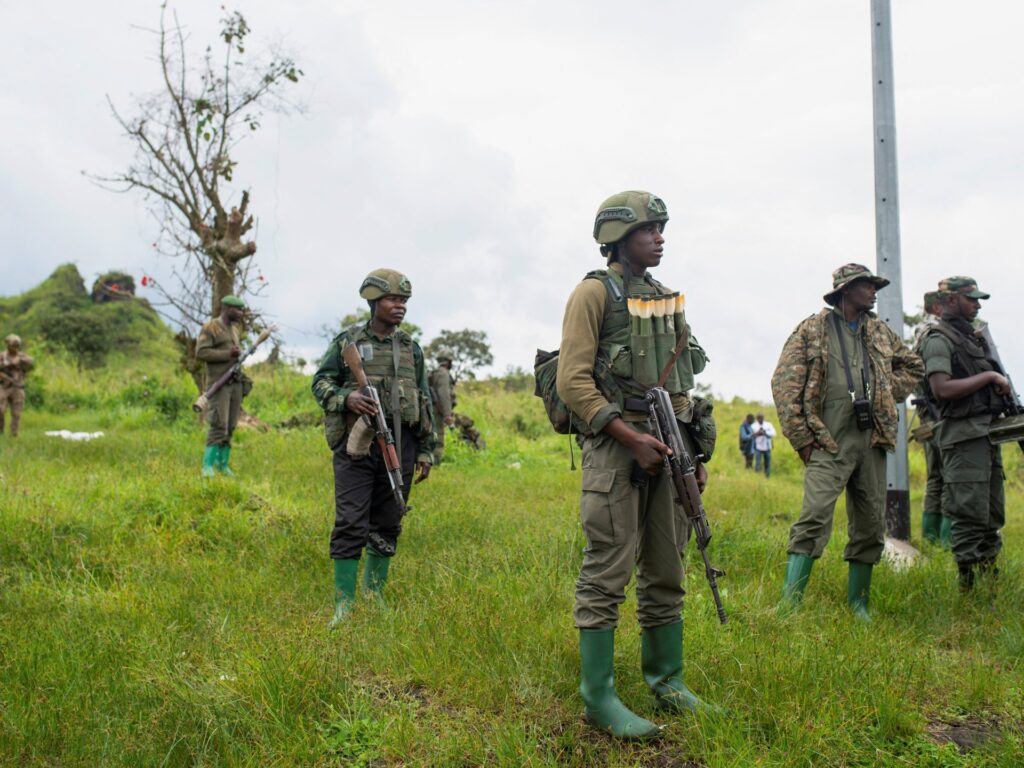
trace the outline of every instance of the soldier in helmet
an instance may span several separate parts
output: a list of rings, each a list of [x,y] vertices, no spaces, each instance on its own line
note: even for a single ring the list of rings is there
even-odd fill
[[[995,563],[1002,546],[1001,530],[1005,521],[1004,477],[1000,445],[993,445],[987,437],[992,418],[1004,411],[1005,397],[1011,394],[1010,382],[1000,371],[984,338],[976,334],[972,323],[980,310],[980,301],[990,298],[970,276],[956,276],[940,281],[938,288],[943,302],[942,320],[929,330],[920,349],[925,364],[927,388],[938,404],[941,416],[936,432],[941,454],[943,486],[942,512],[951,518],[952,552],[958,567],[960,588],[964,591],[972,590],[977,575],[996,575]]]
[[[229,466],[232,438],[240,416],[242,400],[251,387],[251,380],[241,375],[237,375],[210,397],[207,409],[208,434],[202,462],[202,477],[212,477],[215,471],[230,476],[234,474]],[[238,326],[244,316],[245,304],[239,297],[229,295],[221,298],[221,314],[204,324],[198,336],[196,347],[196,358],[206,364],[205,386],[208,387],[233,366],[241,354]]]
[[[849,540],[843,557],[849,562],[848,605],[859,619],[867,620],[872,571],[883,553],[885,528],[886,452],[896,447],[897,403],[904,401],[925,372],[920,358],[906,347],[901,339],[870,311],[876,303],[876,292],[889,284],[887,279],[873,275],[865,265],[849,263],[832,272],[832,290],[823,296],[828,307],[802,321],[786,341],[771,382],[781,428],[805,466],[802,514],[790,530],[782,607],[792,607],[800,602],[814,561],[822,556],[831,534],[835,503],[845,490]]]
[[[334,628],[344,620],[354,604],[360,557],[367,550],[363,589],[380,597],[402,528],[402,512],[390,489],[384,457],[375,441],[364,458],[351,455],[348,441],[359,417],[376,415],[376,406],[371,397],[359,388],[354,375],[344,361],[342,353],[347,346],[356,345],[369,383],[377,389],[384,413],[392,429],[402,467],[404,497],[408,499],[415,470],[417,482],[428,478],[435,442],[430,394],[421,347],[400,328],[412,290],[408,277],[392,269],[378,269],[369,273],[360,286],[359,295],[370,304],[370,320],[346,328],[331,341],[312,382],[312,393],[325,412],[325,434],[333,455],[335,486],[335,521],[330,541],[330,555],[334,564],[335,611],[328,627]]]
[[[11,424],[10,431],[11,437],[17,437],[19,431],[21,415],[25,404],[24,384],[27,372],[34,367],[33,358],[21,352],[21,337],[11,333],[4,340],[6,348],[0,355],[0,435],[4,430],[4,415],[9,407],[11,414]]]
[[[453,361],[453,355],[449,349],[443,347],[435,354],[439,366],[430,373],[429,380],[433,401],[434,414],[438,421],[436,432],[437,442],[434,452],[434,464],[439,465],[443,459],[445,444],[445,427],[451,427],[454,423],[453,410],[456,404],[455,386],[457,382],[451,372]]]
[[[581,692],[588,720],[620,739],[645,739],[659,734],[658,726],[628,709],[616,695],[613,673],[614,637],[626,586],[636,570],[637,615],[642,631],[642,674],[654,694],[656,708],[677,712],[706,708],[683,681],[683,568],[681,555],[688,539],[687,520],[676,508],[670,481],[662,470],[668,447],[651,434],[644,391],[655,384],[659,372],[643,367],[652,339],[634,335],[627,299],[672,295],[648,271],[662,262],[667,209],[661,199],[647,192],[629,191],[612,196],[599,207],[593,233],[608,267],[588,273],[569,298],[565,310],[556,385],[559,396],[570,407],[583,450],[581,521],[587,544],[576,588],[574,620],[580,634]],[[677,417],[683,423],[691,421],[693,374],[702,371],[708,358],[691,335],[669,386]],[[703,489],[708,472],[698,463],[698,482]],[[646,482],[631,483],[637,466],[646,477]],[[686,442],[693,443],[687,429],[681,429]],[[695,457],[701,452],[689,445]]]

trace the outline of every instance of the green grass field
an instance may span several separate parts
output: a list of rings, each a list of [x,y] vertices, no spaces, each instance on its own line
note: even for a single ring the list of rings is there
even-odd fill
[[[788,527],[799,511],[801,470],[786,441],[779,441],[771,480],[743,470],[734,435],[748,404],[716,405],[722,435],[705,500],[714,531],[713,561],[729,573],[721,584],[731,623],[720,628],[700,569],[689,570],[685,613],[687,681],[700,695],[731,710],[726,719],[668,718],[662,740],[646,745],[619,744],[585,726],[577,689],[577,634],[570,615],[583,542],[577,512],[579,473],[570,471],[567,439],[550,433],[536,397],[486,382],[461,393],[462,406],[488,438],[486,453],[452,445],[449,460],[416,489],[388,586],[387,607],[363,601],[343,629],[327,633],[332,594],[327,544],[334,510],[329,451],[318,428],[239,432],[233,457],[237,480],[199,480],[203,432],[188,412],[189,384],[171,374],[143,379],[139,370],[90,372],[44,366],[18,442],[0,439],[0,764],[12,766],[782,766],[1015,766],[1024,761],[1024,587],[1021,461],[1016,447],[1006,448],[1009,509],[1001,582],[965,598],[957,593],[952,557],[928,546],[919,565],[904,573],[877,568],[872,597],[874,623],[860,626],[846,611],[845,516],[840,505],[833,540],[813,573],[802,610],[786,617],[776,613]],[[280,369],[258,372],[249,410],[272,425],[315,408],[305,378]],[[616,672],[620,695],[630,707],[654,717],[639,671],[639,634],[630,597],[618,633]],[[924,458],[916,449],[911,455],[915,536],[918,530]],[[104,430],[95,442],[73,443],[42,435],[45,429]]]

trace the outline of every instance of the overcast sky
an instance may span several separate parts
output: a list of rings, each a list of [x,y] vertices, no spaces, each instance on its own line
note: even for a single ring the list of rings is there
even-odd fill
[[[686,294],[688,318],[712,361],[702,378],[719,394],[768,400],[770,376],[784,339],[799,320],[820,308],[834,267],[853,260],[875,266],[869,0],[663,0],[628,3],[606,0],[358,0],[333,2],[245,0],[236,4],[253,27],[251,50],[283,44],[307,73],[294,93],[308,105],[303,115],[270,115],[238,154],[237,183],[251,189],[259,263],[271,286],[260,307],[279,319],[288,351],[313,358],[326,346],[317,329],[359,307],[358,284],[372,267],[391,266],[409,274],[414,290],[408,316],[430,339],[443,328],[486,330],[495,356],[493,371],[532,366],[534,350],[558,346],[564,300],[585,272],[604,265],[591,238],[594,213],[602,199],[623,189],[650,189],[665,200],[671,217],[659,281]],[[74,261],[88,282],[110,268],[163,276],[150,246],[157,230],[139,197],[101,191],[80,173],[124,169],[133,152],[108,113],[106,96],[129,114],[134,98],[158,88],[152,35],[160,5],[151,0],[101,0],[39,4],[0,0],[0,261],[0,295],[18,294],[43,280],[59,263]],[[1016,220],[1024,201],[1024,46],[1020,45],[1024,5],[1008,1],[894,0],[893,15],[905,309],[916,312],[923,294],[945,275],[969,273],[994,297],[982,307],[1011,370],[1024,382],[1024,340],[1012,309],[1024,282]],[[197,50],[216,39],[219,2],[174,2]]]

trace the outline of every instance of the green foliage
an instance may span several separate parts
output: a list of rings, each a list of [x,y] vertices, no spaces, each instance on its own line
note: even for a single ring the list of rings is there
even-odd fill
[[[27,410],[17,446],[0,443],[0,764],[24,766],[255,765],[722,766],[1018,766],[1024,709],[1024,492],[1020,451],[1005,450],[1008,510],[1001,581],[968,597],[960,597],[950,554],[925,545],[920,564],[902,574],[883,563],[873,579],[873,624],[854,622],[846,608],[845,511],[840,501],[831,542],[813,571],[802,609],[784,616],[775,611],[786,555],[787,530],[800,509],[802,468],[780,438],[770,481],[743,468],[734,435],[747,411],[775,414],[762,403],[715,403],[722,437],[704,499],[713,528],[712,561],[729,575],[720,581],[731,623],[719,627],[696,551],[689,549],[685,614],[687,682],[698,694],[731,710],[724,720],[655,714],[641,674],[633,589],[622,607],[615,674],[624,703],[667,727],[654,745],[617,743],[591,730],[581,718],[573,592],[585,543],[578,524],[580,472],[570,472],[570,439],[550,433],[538,399],[499,380],[469,381],[460,388],[460,406],[488,438],[485,452],[450,440],[444,463],[415,489],[386,592],[387,606],[360,597],[348,622],[331,635],[324,630],[332,608],[332,573],[326,545],[334,510],[331,459],[319,428],[238,432],[231,460],[239,479],[199,479],[204,428],[186,414],[171,422],[151,404],[159,391],[189,391],[170,360],[147,371],[111,352],[119,367],[81,376],[69,361],[48,361],[35,384],[45,384],[45,411]],[[282,366],[253,367],[255,387],[246,408],[266,422],[312,406],[308,379]],[[913,509],[920,511],[925,461],[916,445],[910,455]],[[93,443],[69,443],[41,434],[55,428],[107,432]],[[53,400],[72,396],[88,407],[58,407]]]
[[[427,356],[434,359],[442,348],[448,350],[453,356],[452,372],[457,380],[464,375],[470,379],[476,379],[474,368],[489,365],[494,362],[485,331],[472,330],[467,328],[460,331],[443,330],[423,349]]]

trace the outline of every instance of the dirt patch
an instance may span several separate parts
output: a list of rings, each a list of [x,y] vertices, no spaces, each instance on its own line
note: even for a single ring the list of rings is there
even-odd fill
[[[1004,727],[1003,723],[996,719],[986,720],[979,718],[970,718],[959,722],[933,721],[929,722],[926,729],[929,739],[938,744],[954,743],[963,755],[989,742],[1001,738],[1001,733]]]

